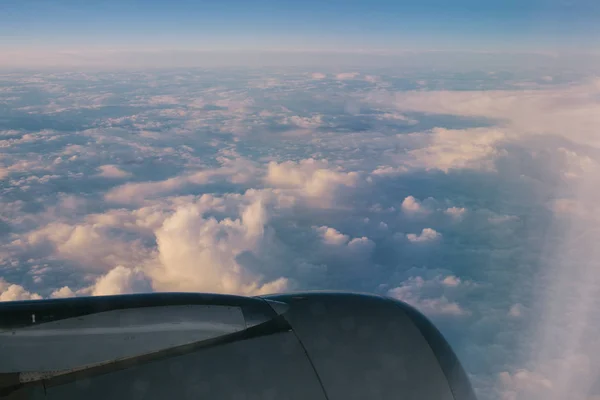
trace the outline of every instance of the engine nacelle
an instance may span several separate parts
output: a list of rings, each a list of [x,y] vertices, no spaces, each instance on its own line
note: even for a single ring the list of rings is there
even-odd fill
[[[153,399],[360,400],[391,399],[414,400],[474,400],[475,396],[465,373],[451,348],[439,332],[422,314],[404,303],[385,297],[347,293],[310,292],[256,297],[183,293],[163,293],[0,303],[0,397],[46,399]]]

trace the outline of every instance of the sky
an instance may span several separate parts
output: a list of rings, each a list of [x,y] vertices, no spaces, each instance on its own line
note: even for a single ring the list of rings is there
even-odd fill
[[[371,1],[359,0],[296,1],[284,0],[227,0],[219,1],[107,0],[88,2],[69,0],[4,0],[0,6],[0,45],[6,53],[2,64],[19,66],[51,64],[52,57],[73,51],[85,58],[96,57],[96,63],[106,56],[105,51],[216,51],[237,52],[265,50],[274,51],[386,51],[392,53],[402,51],[449,51],[553,53],[560,52],[593,53],[600,39],[600,5],[594,0],[492,0],[488,1],[460,0],[450,2],[442,0],[404,1],[376,0]],[[203,57],[198,57],[194,63],[203,64]]]
[[[347,290],[390,296],[414,305],[437,325],[459,355],[481,400],[598,400],[600,395],[600,274],[597,266],[600,212],[600,59],[597,53],[600,3],[593,1],[339,1],[67,1],[0,1],[0,301],[168,291],[216,292],[248,295],[308,290]]]

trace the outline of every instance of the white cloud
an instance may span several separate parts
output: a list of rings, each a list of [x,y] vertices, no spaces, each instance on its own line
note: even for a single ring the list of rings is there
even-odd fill
[[[328,227],[326,226],[316,227],[315,229],[321,237],[324,243],[331,245],[339,245],[346,244],[350,240],[349,236],[341,233],[334,228]]]
[[[108,225],[99,225],[88,222],[74,225],[59,222],[55,222],[47,225],[30,233],[23,239],[14,243],[13,246],[37,254],[53,255],[63,259],[75,261],[91,271],[104,271],[118,265],[134,265],[141,262],[149,256],[149,250],[144,246],[139,238],[132,241],[123,239],[110,233],[112,227]]]
[[[312,79],[319,80],[325,79],[327,76],[327,75],[323,73],[316,72],[311,74]]]
[[[381,78],[377,76],[373,75],[366,75],[364,78],[365,81],[372,83],[377,83],[381,81]]]
[[[407,196],[403,201],[401,205],[402,210],[406,213],[411,214],[423,213],[427,213],[429,210],[423,206],[423,204],[419,200],[412,196]]]
[[[451,275],[447,276],[442,280],[442,282],[445,286],[452,287],[456,287],[460,285],[461,283],[461,279],[455,276]]]
[[[542,374],[524,369],[520,369],[511,374],[505,371],[499,374],[499,379],[503,387],[502,400],[534,399],[551,398],[552,394],[553,383]]]
[[[503,400],[559,400],[567,398],[575,400],[591,400],[600,396],[599,389],[597,388],[598,366],[592,353],[585,354],[576,352],[571,352],[559,357],[555,357],[550,359],[538,360],[528,368],[516,368],[510,371],[504,371],[498,374],[499,391]],[[563,348],[559,344],[558,349]]]
[[[538,375],[558,388],[557,377],[572,365],[548,371],[527,363],[529,375],[517,372],[512,360],[522,333],[531,306],[518,285],[547,280],[530,278],[528,267],[540,246],[551,247],[571,231],[575,220],[600,221],[595,188],[583,199],[578,187],[581,180],[598,175],[599,152],[593,147],[572,144],[570,136],[588,144],[597,139],[599,85],[555,84],[566,80],[556,71],[554,83],[531,83],[527,90],[418,91],[387,94],[379,89],[396,85],[393,79],[374,77],[366,70],[343,77],[357,81],[335,82],[336,74],[291,72],[235,77],[219,72],[207,79],[200,75],[143,73],[109,100],[114,107],[92,112],[93,108],[109,104],[106,97],[88,92],[99,89],[107,75],[38,74],[17,80],[11,95],[34,88],[49,97],[49,103],[15,111],[18,115],[79,110],[73,125],[94,126],[79,133],[17,130],[1,132],[0,178],[4,177],[0,206],[0,263],[22,284],[33,281],[32,291],[59,297],[157,290],[215,291],[251,294],[298,289],[326,288],[389,292],[434,316],[474,316],[448,331],[460,334],[456,349],[474,369],[485,364],[486,370],[469,370],[478,379],[495,379],[498,371],[509,370],[513,388],[523,388]],[[482,277],[493,289],[480,296],[464,295],[474,285],[465,279],[470,275]],[[19,285],[3,284],[0,294],[14,298],[37,297]],[[93,82],[70,93],[52,81],[65,82],[73,78]],[[453,84],[445,78],[432,76],[426,83],[407,75],[406,80],[439,87]],[[499,75],[490,81],[472,81],[472,87],[515,86],[514,82],[498,82]],[[504,272],[520,278],[509,285],[494,285]],[[426,191],[443,200],[397,196]],[[443,230],[445,239],[432,247],[417,244],[441,238],[441,234],[424,225]],[[135,182],[99,180],[97,175],[123,180],[135,174]],[[114,86],[130,77],[125,73],[115,73]],[[547,221],[550,215],[545,207],[554,210],[555,233]],[[47,115],[27,122],[36,125],[55,117]],[[480,192],[482,181],[489,180],[493,191]],[[438,264],[443,264],[443,275],[431,278]],[[427,212],[427,224],[417,226],[422,212]],[[126,115],[131,107],[145,107],[138,114]],[[479,385],[482,400],[494,397]],[[578,350],[574,338],[563,351]],[[365,90],[378,89],[365,103]],[[164,180],[146,181],[178,170]],[[536,138],[530,134],[561,134]],[[398,216],[399,201],[406,215]],[[511,391],[529,400],[520,389]],[[590,348],[587,336],[580,341]],[[565,271],[574,272],[572,261]]]
[[[155,96],[151,96],[148,100],[148,103],[151,104],[155,105],[159,105],[168,104],[166,105],[174,104],[178,104],[181,102],[176,97],[169,95],[159,95]]]
[[[297,191],[299,195],[313,199],[314,204],[330,205],[335,197],[338,190],[343,187],[353,187],[357,185],[359,176],[356,172],[345,172],[338,167],[331,167],[326,160],[305,159],[298,162],[288,161],[280,163],[274,162],[269,162],[266,180],[267,183],[277,188],[288,189],[293,189]]]
[[[111,270],[105,275],[97,279],[97,280],[91,289],[92,296],[123,294],[136,293],[151,292],[152,290],[151,282],[140,269],[131,269],[121,266],[117,266]]]
[[[7,301],[30,300],[34,300],[41,299],[41,296],[35,293],[28,292],[24,287],[15,284],[11,284],[7,282],[2,278],[0,278],[0,301]]]
[[[321,115],[313,115],[315,116],[308,117],[292,116],[288,118],[284,118],[283,123],[295,125],[301,128],[309,129],[318,127],[323,124],[322,117]]]
[[[172,194],[189,186],[210,184],[217,181],[222,180],[234,183],[244,183],[255,179],[257,173],[256,166],[251,162],[242,158],[233,159],[224,157],[220,157],[220,161],[223,165],[219,168],[213,169],[207,169],[170,178],[161,181],[134,183],[127,183],[111,190],[105,195],[105,199],[110,202],[127,204],[130,203],[141,203],[150,198],[154,198],[168,194]]]
[[[500,155],[505,153],[496,146],[506,138],[506,134],[500,130],[488,128],[477,128],[462,130],[454,130],[442,128],[434,128],[430,134],[429,142],[426,146],[409,151],[406,164],[413,168],[426,169],[437,169],[447,172],[453,169],[495,170],[494,160]]]
[[[386,176],[395,176],[400,175],[406,173],[410,171],[410,169],[406,166],[401,165],[401,166],[394,167],[390,166],[380,166],[378,167],[374,170],[372,172],[373,175]]]
[[[566,86],[556,85],[549,88],[530,90],[446,91],[420,91],[389,93],[378,91],[370,95],[369,99],[375,103],[391,105],[402,111],[407,111],[488,118],[500,121],[512,131],[537,134],[557,134],[584,143],[599,143],[596,134],[596,127],[600,125],[600,103],[597,98],[600,88],[595,79],[581,84]]]
[[[148,271],[156,290],[183,291],[201,291],[225,293],[253,294],[285,290],[289,282],[284,276],[266,282],[260,274],[246,269],[238,263],[238,257],[247,251],[258,256],[264,246],[269,246],[269,237],[272,233],[265,227],[269,216],[260,199],[242,207],[240,217],[236,219],[226,218],[220,221],[210,217],[205,217],[202,210],[195,206],[181,206],[156,232],[158,264]]]
[[[411,125],[417,124],[419,122],[418,121],[412,118],[410,118],[402,114],[395,112],[391,113],[387,112],[389,113],[385,113],[377,115],[377,118],[383,120],[402,121],[407,123]]]
[[[344,73],[339,73],[335,75],[336,79],[341,80],[348,80],[353,79],[360,75],[358,72],[346,72]]]
[[[409,241],[417,243],[418,242],[426,242],[433,241],[439,239],[442,235],[433,229],[431,228],[424,228],[420,234],[419,235],[415,234],[407,234],[406,236]]]
[[[132,176],[132,174],[128,172],[124,171],[115,165],[103,165],[98,168],[100,171],[97,176],[108,178],[127,178]]]
[[[76,293],[71,290],[68,286],[65,286],[53,291],[50,296],[52,298],[66,298],[75,297]]]
[[[445,214],[450,216],[453,218],[457,219],[461,219],[464,215],[466,213],[466,209],[464,208],[454,207],[450,207],[444,211]]]
[[[397,287],[390,289],[387,294],[392,297],[403,301],[414,306],[426,315],[437,316],[441,315],[452,316],[465,316],[470,315],[470,312],[461,307],[457,302],[449,300],[444,288],[457,289],[461,284],[461,280],[454,276],[440,277],[430,280],[426,280],[419,276],[412,277]]]
[[[510,215],[500,215],[496,214],[488,218],[488,221],[493,224],[502,224],[504,223],[517,221],[520,219],[516,216]]]
[[[367,237],[362,237],[358,238],[353,238],[348,244],[348,248],[353,251],[362,254],[367,254],[373,251],[375,247],[375,243]]]

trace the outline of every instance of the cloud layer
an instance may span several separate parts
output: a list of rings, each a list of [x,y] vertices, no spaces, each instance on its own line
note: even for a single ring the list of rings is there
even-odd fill
[[[600,324],[595,314],[599,280],[595,271],[600,161],[596,132],[600,121],[600,85],[595,77],[561,70],[541,73],[510,71],[449,72],[360,70],[298,71],[192,70],[88,73],[80,72],[6,73],[0,76],[0,199],[0,301],[155,291],[201,291],[252,295],[292,290],[333,289],[379,293],[411,303],[435,321],[457,351],[482,399],[542,399],[567,393],[574,399],[593,398],[600,365],[594,356]],[[575,327],[565,331],[562,320]],[[565,378],[566,364],[573,372]]]

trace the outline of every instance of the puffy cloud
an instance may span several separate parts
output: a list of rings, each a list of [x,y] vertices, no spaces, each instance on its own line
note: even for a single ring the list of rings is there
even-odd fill
[[[311,78],[317,80],[321,80],[326,78],[327,76],[327,75],[323,73],[316,72],[311,74]]]
[[[53,291],[50,296],[52,298],[66,298],[75,297],[76,293],[71,289],[67,286],[63,286],[63,287]]]
[[[110,190],[105,196],[105,199],[110,202],[121,203],[142,203],[147,199],[175,193],[189,186],[205,185],[211,183],[221,180],[234,183],[244,183],[255,179],[256,169],[255,165],[251,162],[242,158],[233,159],[224,157],[219,159],[222,164],[221,168],[211,169],[207,169],[170,178],[161,181],[132,183],[127,183]]]
[[[348,244],[348,248],[353,251],[362,254],[368,254],[374,249],[375,245],[373,241],[366,237],[362,237],[358,238],[353,238]]]
[[[335,75],[336,79],[341,80],[347,80],[354,79],[360,75],[358,72],[346,72],[344,73],[339,73]]]
[[[466,208],[452,207],[445,209],[444,213],[456,219],[461,219],[464,215],[466,212]]]
[[[41,296],[35,293],[32,293],[28,291],[23,287],[19,285],[9,283],[1,277],[0,279],[0,301],[6,301],[29,300],[34,300],[41,299]]]
[[[422,204],[419,200],[412,196],[407,196],[403,201],[401,205],[402,210],[406,213],[412,214],[421,213],[425,213],[429,211],[422,205]]]
[[[516,371],[512,374],[508,372],[504,372],[500,373],[499,378],[504,388],[502,395],[502,400],[532,399],[551,398],[551,393],[553,386],[552,382],[544,376],[539,373],[534,372],[524,369]]]
[[[460,285],[462,283],[461,282],[460,278],[457,277],[452,275],[448,275],[450,276],[446,276],[442,281],[442,284],[446,286],[452,287],[456,287]]]
[[[381,81],[381,78],[377,76],[373,75],[367,75],[364,77],[365,81],[372,83],[377,83]]]
[[[512,371],[502,371],[498,376],[499,390],[503,400],[543,400],[547,399],[554,400],[562,399],[567,397],[576,400],[591,400],[600,396],[600,389],[597,385],[598,381],[597,368],[589,354],[571,353],[564,356],[539,362],[531,368],[518,368]],[[565,377],[564,371],[569,371]]]
[[[225,293],[254,294],[272,291],[284,291],[288,284],[288,279],[281,277],[271,280],[266,280],[258,273],[245,268],[239,261],[239,257],[246,253],[259,255],[264,246],[268,247],[271,233],[265,226],[269,218],[262,201],[258,200],[242,208],[240,217],[236,219],[226,218],[220,221],[212,217],[205,217],[201,209],[193,206],[182,206],[155,232],[158,251],[158,264],[148,272],[157,290],[180,291],[203,291]]]
[[[439,239],[442,235],[435,230],[431,228],[424,228],[419,235],[413,233],[405,235],[410,242],[416,242],[414,243],[422,242],[426,242],[433,241]]]
[[[106,178],[117,178],[115,179],[123,178],[127,178],[132,176],[132,174],[128,172],[124,171],[115,165],[104,165],[97,168],[101,171],[98,174],[98,176]]]
[[[22,240],[13,243],[14,248],[21,248],[31,254],[39,256],[46,255],[54,255],[63,259],[75,261],[91,271],[104,271],[119,264],[134,265],[146,259],[151,251],[144,246],[141,239],[125,240],[117,235],[111,235],[112,226],[108,225],[98,225],[91,223],[84,223],[73,225],[58,223],[51,223],[44,227],[30,233]]]
[[[438,169],[447,172],[454,169],[476,169],[495,170],[494,159],[504,152],[497,147],[499,143],[506,138],[506,134],[497,129],[481,128],[476,128],[464,130],[453,130],[442,128],[435,128],[431,133],[428,145],[407,152],[410,158],[406,163],[413,168]]]
[[[105,275],[97,279],[97,280],[91,289],[91,294],[95,296],[150,292],[152,291],[151,282],[140,269],[134,270],[121,266],[117,266]],[[61,289],[60,294],[66,294],[66,291]]]
[[[380,166],[378,167],[374,170],[372,172],[373,175],[384,176],[394,176],[406,173],[410,171],[410,170],[411,169],[406,166],[402,165],[397,167],[389,166]]]
[[[307,129],[319,127],[323,124],[322,117],[321,115],[314,115],[316,116],[308,117],[293,116],[284,119],[284,123],[289,124],[295,125],[301,128],[305,128]]]
[[[538,134],[555,134],[586,143],[597,143],[595,136],[595,127],[600,124],[600,103],[596,100],[600,89],[594,79],[577,85],[563,86],[558,85],[543,89],[525,90],[453,91],[419,91],[388,93],[379,91],[372,94],[369,99],[377,104],[391,105],[402,111],[414,111],[418,112],[488,118],[503,122],[514,131]]]
[[[456,289],[461,285],[460,279],[454,276],[438,277],[428,280],[418,276],[410,278],[397,287],[391,289],[386,293],[390,296],[408,303],[412,305],[427,315],[434,316],[467,316],[471,314],[456,302],[448,299],[446,294],[452,294],[445,288]]]
[[[339,245],[346,244],[350,240],[349,236],[341,233],[334,228],[323,226],[315,229],[320,235],[324,243],[332,245]]]
[[[344,172],[340,167],[333,167],[325,160],[316,160],[311,158],[297,162],[289,161],[278,163],[273,161],[268,164],[268,169],[266,179],[267,183],[277,188],[288,189],[294,189],[301,196],[307,197],[312,199],[314,204],[321,204],[327,206],[331,205],[333,200],[340,189],[344,187],[353,187],[358,184],[359,176],[357,172]]]

